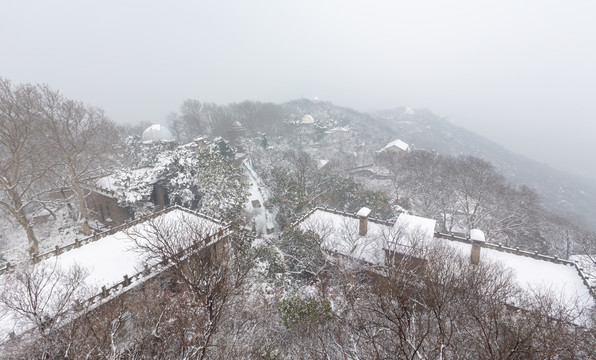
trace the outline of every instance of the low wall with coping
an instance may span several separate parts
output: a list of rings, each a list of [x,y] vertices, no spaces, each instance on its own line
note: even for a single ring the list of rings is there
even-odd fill
[[[594,299],[596,300],[596,286],[591,286],[589,280],[589,276],[577,261],[573,261],[562,259],[556,256],[551,256],[523,250],[516,248],[506,247],[501,244],[487,243],[482,243],[481,247],[509,253],[538,260],[547,261],[558,264],[569,266],[574,266],[578,274]],[[316,211],[323,211],[355,219],[359,219],[358,215],[333,209],[316,207],[291,224],[290,227],[294,228],[298,226]],[[435,232],[434,238],[460,242],[472,245],[473,241],[469,237],[460,236],[450,233]],[[389,221],[373,218],[369,218],[369,222],[371,222],[392,227],[396,221]]]
[[[228,226],[221,221],[221,220],[213,218],[195,211],[177,205],[176,205],[160,210],[148,215],[143,216],[137,219],[112,227],[105,231],[91,235],[81,239],[76,238],[74,242],[63,246],[56,245],[55,249],[32,257],[26,262],[31,262],[35,263],[58,255],[81,246],[101,239],[114,234],[118,232],[126,230],[133,226],[137,225],[146,221],[154,219],[173,210],[180,210],[188,213],[211,221],[222,225],[224,228]],[[13,264],[7,263],[4,267],[0,268],[0,275],[1,275],[15,267]]]

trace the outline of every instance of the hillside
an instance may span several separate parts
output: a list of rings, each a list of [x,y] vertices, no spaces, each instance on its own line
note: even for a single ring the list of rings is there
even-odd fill
[[[415,148],[431,149],[440,153],[453,155],[464,154],[469,154],[483,158],[491,162],[514,184],[525,184],[535,189],[542,197],[545,207],[554,212],[572,213],[593,229],[596,228],[596,184],[588,180],[564,173],[510,151],[490,140],[465,129],[454,125],[427,110],[417,110],[412,114],[407,114],[404,108],[382,111],[374,114],[379,126],[386,128],[391,134],[409,143]]]
[[[390,141],[398,138],[410,144],[412,148],[433,150],[445,155],[473,155],[492,162],[513,184],[520,185],[524,184],[536,190],[542,198],[543,205],[552,212],[569,214],[581,221],[592,229],[596,229],[596,185],[592,181],[568,174],[510,151],[494,142],[465,129],[457,126],[427,110],[400,107],[368,114],[360,113],[354,110],[337,106],[327,102],[314,102],[307,100],[295,100],[282,105],[290,118],[301,116],[308,113],[313,115],[317,121],[317,125],[327,129],[336,126],[351,126],[360,133],[360,139],[367,148],[379,149]]]

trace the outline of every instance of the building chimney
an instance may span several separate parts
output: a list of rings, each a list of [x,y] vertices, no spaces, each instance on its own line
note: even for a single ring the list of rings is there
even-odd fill
[[[359,222],[359,235],[364,237],[367,233],[368,221],[368,215],[369,215],[371,211],[368,207],[363,207],[357,212],[356,216],[358,216],[360,221]]]
[[[470,239],[472,243],[471,253],[471,257],[470,259],[472,264],[477,265],[480,259],[480,252],[481,248],[485,242],[485,236],[482,230],[476,229],[470,229]]]

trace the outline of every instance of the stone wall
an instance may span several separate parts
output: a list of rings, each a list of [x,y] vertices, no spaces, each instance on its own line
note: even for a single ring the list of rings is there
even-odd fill
[[[87,197],[87,205],[92,217],[101,222],[106,224],[110,224],[118,225],[126,222],[132,219],[132,212],[128,207],[124,207],[118,204],[118,200],[117,199],[95,191],[91,191]],[[111,219],[111,222],[108,220]]]

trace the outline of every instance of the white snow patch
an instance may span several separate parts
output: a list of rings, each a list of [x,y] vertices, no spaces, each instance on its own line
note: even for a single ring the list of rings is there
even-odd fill
[[[367,234],[363,236],[359,236],[359,219],[341,215],[321,210],[317,210],[303,221],[299,226],[304,230],[311,230],[315,232],[320,236],[322,241],[321,246],[323,249],[369,262],[375,264],[384,264],[385,260],[383,246],[386,241],[390,239],[390,228],[386,226],[371,222],[368,225]]]
[[[363,207],[358,211],[356,215],[360,217],[368,217],[371,211],[372,210],[366,207]]]
[[[95,185],[100,188],[110,191],[116,192],[122,190],[126,190],[122,185],[117,179],[116,174],[112,174],[99,178],[95,181]],[[154,168],[150,167],[143,167],[141,168],[130,170],[131,178],[153,178]]]
[[[483,231],[478,229],[471,229],[470,232],[470,239],[474,241],[485,242],[486,242],[485,235]]]
[[[404,231],[409,234],[415,234],[423,237],[424,240],[429,241],[433,239],[435,231],[436,224],[436,220],[401,213],[393,226],[393,230],[396,232],[400,231],[400,233]]]
[[[317,169],[319,170],[325,167],[329,162],[329,160],[323,159],[322,159],[317,162]]]

